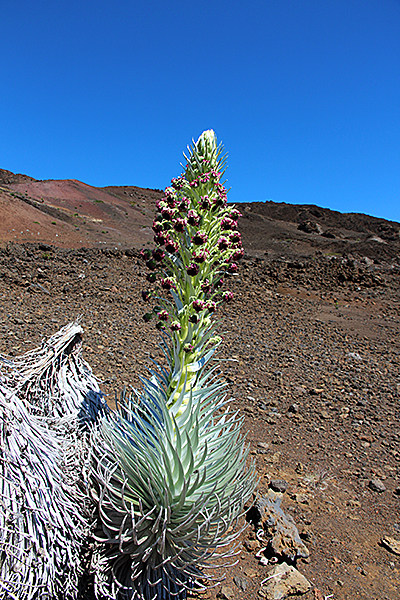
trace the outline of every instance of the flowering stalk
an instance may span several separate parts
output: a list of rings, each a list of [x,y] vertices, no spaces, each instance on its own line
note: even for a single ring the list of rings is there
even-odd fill
[[[237,229],[237,221],[241,215],[238,210],[227,206],[227,192],[220,180],[224,173],[225,158],[222,154],[222,146],[217,146],[215,134],[211,130],[203,133],[197,142],[190,147],[185,172],[178,178],[172,180],[171,186],[166,188],[164,196],[157,204],[158,213],[153,224],[155,247],[151,254],[147,249],[142,254],[152,272],[149,280],[159,282],[159,288],[145,294],[146,299],[156,298],[158,305],[153,311],[158,317],[158,328],[169,330],[172,338],[172,370],[169,381],[170,403],[175,403],[181,392],[184,382],[191,383],[195,377],[193,367],[206,356],[208,349],[218,343],[220,338],[212,336],[213,329],[212,316],[220,303],[230,301],[233,296],[232,292],[222,289],[224,274],[237,272],[236,262],[243,254],[241,236]],[[151,313],[146,313],[145,320],[151,319]]]

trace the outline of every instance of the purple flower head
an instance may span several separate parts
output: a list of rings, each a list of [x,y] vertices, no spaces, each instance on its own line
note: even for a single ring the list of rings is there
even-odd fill
[[[206,308],[206,305],[204,301],[197,299],[193,301],[192,306],[196,312],[200,312]]]
[[[167,231],[171,229],[172,227],[172,223],[170,221],[166,220],[165,219],[162,223],[164,231]]]
[[[189,183],[190,187],[195,188],[197,188],[199,185],[199,181],[196,179]]]
[[[170,207],[166,207],[161,210],[162,217],[166,220],[170,220],[169,221],[173,219],[176,213],[176,209]]]
[[[238,260],[243,257],[244,253],[244,249],[242,248],[237,248],[239,249],[235,249],[235,251],[232,255],[231,258],[234,260]]]
[[[187,343],[187,344],[184,345],[184,348],[183,348],[186,353],[189,353],[193,351],[194,347],[192,344]]]
[[[177,196],[176,191],[171,187],[166,187],[164,192],[165,196],[165,199],[168,203],[171,199],[175,200]]]
[[[163,278],[165,279],[161,279],[160,284],[161,282],[161,287],[166,290],[170,290],[171,288],[175,289],[176,286],[175,283],[174,279],[170,278]]]
[[[189,266],[186,267],[187,273],[192,277],[196,276],[199,272],[199,268],[198,264],[192,262]]]
[[[200,217],[198,213],[194,210],[192,209],[188,211],[188,223],[193,226],[198,225],[199,221],[200,221]]]
[[[233,229],[236,225],[235,221],[227,217],[224,217],[221,222],[221,230],[228,230]]]
[[[183,218],[177,218],[173,224],[174,229],[178,232],[183,232],[186,226],[187,221]]]
[[[173,240],[174,239],[168,238],[165,243],[165,248],[167,252],[172,254],[178,251],[178,244]]]
[[[200,179],[200,181],[202,184],[207,183],[210,179],[210,175],[209,173],[205,173]]]
[[[162,246],[165,244],[166,240],[166,238],[165,234],[161,233],[159,233],[154,236],[154,241],[158,246]]]
[[[197,245],[202,245],[206,243],[208,239],[208,238],[207,234],[203,231],[199,230],[192,238],[192,242]]]
[[[233,263],[229,266],[228,271],[230,273],[237,273],[238,271],[238,267],[236,263]]]
[[[168,321],[169,319],[169,313],[165,310],[161,310],[163,311],[158,312],[158,318],[162,321]]]
[[[203,250],[199,251],[194,251],[192,255],[193,260],[197,263],[199,264],[204,263],[208,256],[208,251],[206,250]]]
[[[152,254],[153,254],[154,261],[155,260],[159,262],[165,257],[165,253],[159,246],[158,248],[154,249]]]
[[[211,313],[215,312],[217,305],[215,301],[214,301],[211,300],[206,303],[206,309]]]
[[[221,236],[218,241],[217,243],[219,250],[223,251],[229,248],[229,240],[227,237],[223,236]]]
[[[235,209],[232,209],[229,215],[230,218],[235,221],[239,221],[238,220],[242,215],[239,210]]]
[[[202,282],[201,287],[202,291],[205,293],[209,292],[211,288],[210,280],[206,279]]]
[[[230,291],[225,291],[224,293],[223,291],[222,297],[223,301],[228,302],[232,300],[233,298],[233,293]]]
[[[154,221],[152,227],[152,228],[155,233],[159,233],[160,232],[163,230],[163,226],[161,222],[159,221]]]
[[[189,209],[190,203],[190,202],[187,197],[182,197],[178,205],[178,210],[183,213],[184,212],[185,212]]]
[[[171,184],[172,186],[175,190],[180,190],[185,185],[185,181],[184,177],[180,176],[182,177],[174,178],[171,180]]]
[[[161,199],[156,201],[156,206],[157,210],[161,212],[161,210],[167,206],[166,198],[161,198]]]
[[[229,235],[229,237],[230,241],[234,244],[239,244],[241,241],[241,235],[239,231],[232,231]]]
[[[172,331],[179,331],[181,329],[181,325],[178,320],[177,322],[176,320],[171,322],[170,327]]]
[[[202,196],[200,200],[200,207],[204,210],[208,210],[211,208],[211,204],[210,200],[208,196]]]
[[[226,201],[224,198],[219,195],[217,197],[213,199],[213,208],[215,209],[225,205]]]

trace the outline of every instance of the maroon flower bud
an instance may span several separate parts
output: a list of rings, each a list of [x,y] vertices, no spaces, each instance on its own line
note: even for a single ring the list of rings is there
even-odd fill
[[[205,196],[200,198],[200,206],[202,209],[203,210],[209,210],[211,207],[211,203],[208,196]]]
[[[198,231],[192,238],[192,242],[197,245],[202,245],[207,242],[208,238],[207,234],[206,233],[202,231]]]
[[[241,239],[241,235],[239,231],[234,231],[230,233],[229,236],[230,241],[234,244],[236,244],[240,243]]]
[[[178,244],[173,240],[170,238],[168,238],[165,243],[165,248],[167,252],[172,254],[178,251]]]
[[[193,301],[192,306],[196,312],[200,312],[205,309],[205,305],[206,306],[204,301],[197,299]]]
[[[218,195],[213,201],[213,208],[215,209],[225,205],[226,201],[225,198],[220,195]]]
[[[194,210],[192,209],[188,211],[188,223],[193,226],[199,225],[198,224],[200,220],[200,217],[198,213]]]
[[[220,289],[218,288],[222,287],[223,283],[223,279],[222,278],[218,280],[214,283],[214,287],[217,289]]]
[[[182,218],[177,218],[173,224],[174,229],[178,232],[183,232],[186,226],[186,219]]]
[[[215,312],[217,305],[215,301],[211,301],[211,300],[206,303],[206,309],[211,313]]]
[[[165,243],[167,238],[166,238],[165,234],[161,233],[158,234],[154,236],[154,242],[159,246],[163,246]]]
[[[157,248],[153,250],[153,259],[159,262],[165,257],[165,253],[161,248]]]
[[[161,287],[164,289],[169,290],[176,287],[175,284],[174,280],[171,278],[164,278],[166,279],[161,279],[160,284],[161,282]]]
[[[172,201],[170,200],[175,200],[177,196],[176,191],[171,187],[166,187],[164,192],[165,194],[165,200],[168,202]]]
[[[184,345],[184,348],[183,348],[186,353],[189,353],[193,351],[194,347],[192,344],[187,343],[187,344]]]
[[[236,225],[235,221],[227,217],[224,217],[221,222],[221,230],[228,230],[233,229]]]
[[[174,189],[175,190],[179,190],[183,188],[185,184],[185,178],[182,176],[181,176],[177,178],[173,178],[171,181],[171,185]]]
[[[205,293],[209,292],[211,288],[210,280],[206,279],[202,282],[201,287],[202,291]]]
[[[238,271],[238,267],[236,263],[233,263],[229,266],[228,271],[230,273],[237,273]]]
[[[199,271],[200,268],[199,268],[198,264],[194,263],[191,263],[190,265],[186,267],[187,273],[191,276],[193,277],[197,275]]]
[[[161,222],[159,221],[154,221],[152,227],[152,228],[155,233],[159,233],[160,232],[163,230],[163,226]]]
[[[228,302],[232,300],[233,298],[233,293],[230,291],[225,291],[222,295],[222,297],[223,301]]]
[[[231,259],[236,260],[238,260],[243,257],[244,253],[244,252],[243,248],[237,248],[233,254],[232,253]]]
[[[153,315],[152,313],[145,313],[143,316],[143,320],[146,322],[148,322],[152,319]]]
[[[193,260],[197,263],[199,264],[204,263],[208,255],[208,251],[207,250],[204,250],[200,251],[194,251],[192,255]]]
[[[171,330],[174,331],[179,331],[181,328],[181,324],[177,321],[173,321],[170,326]]]
[[[227,237],[223,236],[221,236],[217,242],[219,250],[223,251],[229,248],[229,240]]]
[[[230,218],[235,221],[239,221],[238,220],[242,215],[239,210],[233,208],[229,214],[229,218]]]
[[[150,273],[147,275],[147,279],[150,283],[154,283],[156,281],[157,277],[155,273]]]
[[[165,207],[167,208],[162,208],[161,212],[163,219],[167,220],[169,221],[173,219],[176,213],[176,211],[175,209],[170,207]]]
[[[156,201],[156,206],[157,210],[161,211],[162,209],[163,208],[167,206],[166,199],[167,198],[161,198],[161,199]]]
[[[194,315],[190,315],[188,320],[190,320],[188,321],[195,324],[199,322],[199,318],[197,314],[192,314]]]
[[[187,197],[182,197],[179,204],[178,205],[178,210],[183,213],[184,212],[185,212],[189,209],[190,203],[190,202]]]
[[[165,310],[163,310],[158,313],[158,318],[162,321],[168,321],[169,319],[169,313]]]
[[[156,328],[160,331],[166,330],[165,329],[165,327],[161,321],[160,321],[156,323]]]
[[[151,292],[147,291],[142,291],[142,299],[145,301],[149,301],[151,297]]]

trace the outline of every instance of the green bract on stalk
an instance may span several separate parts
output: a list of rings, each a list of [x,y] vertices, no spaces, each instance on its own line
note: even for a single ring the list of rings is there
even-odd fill
[[[203,133],[197,142],[190,147],[184,174],[174,180],[159,203],[154,225],[156,248],[142,252],[150,271],[148,280],[157,284],[156,289],[142,292],[144,301],[154,300],[158,304],[144,315],[145,322],[156,317],[158,328],[167,331],[163,343],[167,366],[157,366],[148,379],[142,379],[142,390],[123,394],[115,412],[104,415],[93,432],[91,459],[93,494],[99,508],[99,528],[96,535],[101,544],[97,557],[96,586],[98,598],[156,600],[185,599],[187,591],[209,579],[203,569],[218,564],[217,558],[232,556],[236,548],[232,544],[238,533],[235,528],[244,504],[255,487],[255,465],[247,466],[248,449],[240,435],[241,419],[228,408],[225,387],[209,363],[222,339],[216,333],[213,315],[219,304],[232,298],[232,292],[223,288],[224,274],[237,271],[236,261],[243,253],[237,223],[240,212],[227,206],[227,193],[220,180],[224,172],[225,158],[212,130]]]

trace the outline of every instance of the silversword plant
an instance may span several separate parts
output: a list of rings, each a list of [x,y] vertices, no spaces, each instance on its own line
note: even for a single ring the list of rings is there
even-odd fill
[[[104,415],[93,431],[90,458],[94,496],[98,504],[99,522],[98,539],[100,543],[96,559],[96,595],[100,598],[155,600],[184,599],[188,590],[205,583],[207,569],[233,553],[232,543],[237,537],[236,525],[244,504],[255,487],[254,465],[247,465],[248,450],[240,434],[242,420],[228,408],[225,387],[210,364],[221,339],[216,333],[213,315],[220,303],[231,300],[233,294],[224,288],[224,276],[237,270],[236,262],[243,254],[237,223],[240,212],[227,206],[227,193],[222,183],[225,161],[213,131],[205,131],[189,149],[184,172],[167,187],[154,222],[155,249],[142,252],[150,271],[148,279],[155,287],[143,293],[143,298],[156,304],[145,316],[145,321],[156,319],[158,328],[164,331],[165,365],[156,367],[142,383],[142,390],[123,394],[115,412]]]

